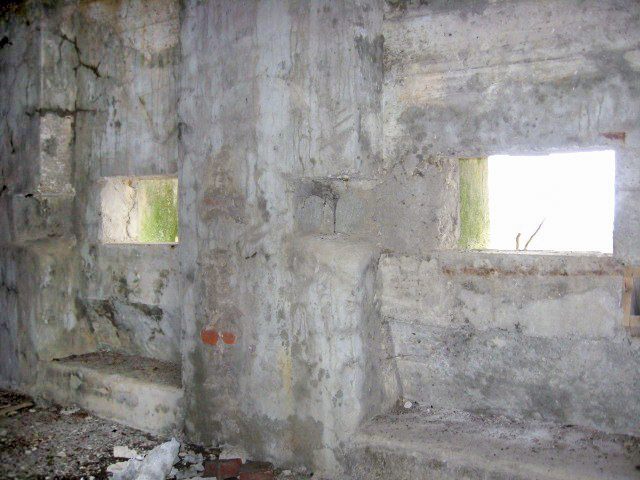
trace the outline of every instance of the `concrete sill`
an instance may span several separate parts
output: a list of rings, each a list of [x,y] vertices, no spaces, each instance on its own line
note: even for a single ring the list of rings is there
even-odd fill
[[[109,246],[123,247],[132,246],[168,246],[173,247],[179,245],[179,242],[156,242],[152,243],[136,242],[102,242],[102,245]]]
[[[577,275],[618,276],[622,277],[624,268],[612,255],[592,252],[567,252],[530,251],[467,250],[439,250],[424,256],[427,260],[436,260],[445,274],[461,274],[482,276],[493,275],[503,275],[570,276]]]
[[[496,250],[486,249],[480,250],[464,249],[466,250],[459,249],[455,251],[462,253],[485,254],[492,255],[499,254],[504,255],[527,256],[529,255],[538,257],[543,256],[578,257],[601,258],[613,258],[612,254],[608,253],[588,251],[562,251],[540,250]]]

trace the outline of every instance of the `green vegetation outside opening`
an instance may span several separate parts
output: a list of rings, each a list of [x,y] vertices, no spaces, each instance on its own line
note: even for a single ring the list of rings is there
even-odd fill
[[[487,249],[489,244],[489,221],[488,158],[467,158],[459,160],[460,227],[458,247],[462,249]]]
[[[173,178],[154,178],[152,179],[142,179],[138,181],[138,195],[140,222],[139,241],[149,243],[178,243],[178,190],[177,179]]]

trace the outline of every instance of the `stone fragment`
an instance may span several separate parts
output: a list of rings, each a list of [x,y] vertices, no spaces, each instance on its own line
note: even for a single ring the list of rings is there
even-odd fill
[[[75,407],[74,408],[70,408],[62,409],[60,412],[60,414],[65,415],[71,415],[76,413],[80,411],[80,409]]]
[[[0,416],[11,416],[18,412],[20,410],[33,406],[33,402],[23,402],[18,404],[5,407],[3,407],[0,411]]]
[[[111,467],[114,473],[113,480],[134,480],[138,478],[138,473],[142,464],[142,462],[136,459],[130,459],[130,460],[113,464],[108,467],[107,472]]]
[[[187,480],[200,475],[200,472],[205,468],[201,465],[191,465],[187,470],[183,471],[176,471],[175,476],[176,480]]]
[[[142,462],[136,480],[164,480],[177,460],[180,444],[174,437],[171,441],[161,444],[148,453]]]
[[[107,468],[107,472],[110,473],[115,474],[119,474],[123,472],[126,468],[129,463],[128,461],[124,461],[120,462],[117,462],[108,466]]]
[[[182,455],[182,458],[185,463],[191,463],[193,464],[202,463],[203,459],[203,457],[201,453],[196,454],[192,451],[190,451],[185,454],[186,455]]]
[[[127,459],[136,458],[138,454],[136,450],[130,449],[126,446],[114,446],[113,449],[113,456],[116,458],[125,458]]]
[[[227,445],[223,447],[219,457],[220,460],[239,458],[243,464],[246,462],[248,456],[246,451],[244,448],[237,446]]]

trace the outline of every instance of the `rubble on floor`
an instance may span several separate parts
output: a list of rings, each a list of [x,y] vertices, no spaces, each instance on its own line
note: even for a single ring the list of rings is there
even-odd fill
[[[177,472],[172,466],[178,462],[178,454],[180,447],[180,443],[174,437],[169,441],[157,446],[146,455],[144,457],[136,455],[127,462],[120,462],[115,465],[120,465],[125,464],[121,470],[117,471],[112,471],[114,480],[164,480],[169,477],[170,473],[174,471],[173,477],[175,478]],[[112,464],[109,468],[114,467]]]
[[[173,439],[169,440],[96,417],[79,408],[65,408],[51,403],[35,402],[27,396],[0,389],[0,478],[14,479],[153,480],[199,480],[203,478],[213,478],[218,472],[219,462],[237,462],[238,467],[232,472],[241,480],[260,480],[272,478],[285,478],[289,480],[300,480],[314,476],[301,466],[293,473],[289,470],[275,470],[271,463],[246,461],[247,455],[243,450],[231,446],[206,448]],[[225,478],[234,477],[221,475]]]

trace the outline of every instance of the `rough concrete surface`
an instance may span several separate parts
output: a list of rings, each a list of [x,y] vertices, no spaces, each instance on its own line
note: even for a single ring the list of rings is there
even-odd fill
[[[148,407],[158,384],[121,379],[92,366],[87,395],[72,386],[70,368],[81,368],[55,359],[105,352],[172,364],[181,371],[182,387],[174,386],[170,397],[184,403],[169,410],[169,423],[183,425],[188,440],[206,445],[224,441],[242,446],[255,457],[338,477],[344,474],[353,437],[367,420],[388,410],[400,398],[493,414],[584,425],[612,432],[638,434],[638,340],[622,326],[624,266],[640,265],[640,86],[640,4],[634,0],[552,0],[548,1],[290,0],[154,0],[33,1],[12,3],[0,9],[0,90],[0,180],[0,383],[74,402],[89,401],[123,422],[137,422],[124,407],[131,398]],[[616,154],[616,204],[612,256],[456,251],[460,236],[460,158],[613,148]],[[133,238],[119,230],[105,241],[104,225],[126,230],[127,222],[112,221],[108,209],[127,210],[132,203],[102,192],[112,178],[178,178],[178,244],[116,243]]]
[[[389,326],[403,394],[407,398],[438,406],[591,426],[613,432],[638,433],[638,405],[635,400],[640,383],[637,367],[640,353],[639,344],[628,336],[622,325],[622,270],[609,256],[597,255],[590,256],[461,252],[435,252],[428,257],[384,256],[380,259],[381,311]]]
[[[384,30],[384,80],[383,97],[385,166],[407,161],[426,154],[474,157],[496,154],[518,154],[615,148],[618,171],[631,162],[637,172],[638,124],[638,79],[640,72],[634,59],[640,43],[636,1],[593,2],[569,1],[541,3],[528,0],[504,2],[434,2],[388,1]],[[636,223],[637,208],[624,199],[628,187],[622,182],[617,182],[618,203],[614,236],[614,255],[622,261],[637,264],[639,247],[626,228]]]
[[[32,479],[89,479],[102,480],[114,477],[108,471],[109,466],[127,459],[119,456],[122,452],[144,456],[168,438],[147,433],[94,416],[85,410],[75,407],[65,407],[39,400],[34,402],[30,397],[10,391],[0,390],[0,408],[15,407],[24,404],[28,405],[0,418],[0,474],[4,478]],[[226,446],[203,446],[191,444],[181,439],[177,461],[167,478],[185,479],[198,478],[203,474],[202,465],[206,461],[224,458],[234,451]],[[275,468],[276,478],[282,480],[301,480],[311,478],[323,478],[304,465],[299,465],[291,469]]]
[[[540,337],[607,338],[613,339],[624,335],[621,309],[623,276],[621,268],[607,255],[580,256],[570,255],[461,252],[434,252],[427,257],[383,256],[380,261],[381,293],[381,311],[383,315],[406,322],[445,327],[472,326],[481,330],[493,328],[515,333]]]
[[[114,457],[114,446],[125,446],[143,456],[167,438],[150,434],[110,421],[99,418],[80,408],[64,408],[48,402],[37,402],[33,406],[22,409],[11,416],[0,418],[0,474],[2,478],[37,479],[102,479],[113,478],[107,472],[107,467],[124,459]],[[180,447],[181,453],[175,467],[178,472],[187,474],[190,470],[191,458],[201,454],[204,459],[217,458],[221,449],[213,447],[204,448],[183,442]],[[0,406],[5,407],[19,404],[32,399],[23,395],[0,390]]]
[[[161,434],[167,434],[181,432],[183,423],[183,408],[179,366],[157,360],[109,353],[98,353],[65,358],[49,362],[41,366],[42,373],[39,382],[38,392],[44,396],[64,405],[78,405],[102,417],[114,420],[141,430]]]
[[[606,434],[574,425],[516,421],[503,417],[476,415],[450,409],[439,409],[415,405],[409,410],[399,407],[398,413],[379,416],[364,425],[354,442],[352,478],[385,479],[415,478],[420,479],[459,479],[463,478],[510,479],[626,479],[638,478],[640,466],[640,438],[631,436]]]
[[[183,160],[180,171],[180,254],[183,300],[183,380],[185,384],[186,429],[192,437],[206,442],[219,436],[246,445],[249,451],[285,463],[302,460],[339,473],[344,443],[364,412],[362,392],[367,376],[362,367],[375,371],[375,362],[357,355],[368,347],[364,338],[352,334],[369,317],[374,256],[364,243],[350,246],[348,238],[340,241],[295,239],[296,209],[304,199],[296,190],[303,187],[309,196],[334,195],[324,186],[330,179],[356,172],[368,176],[380,164],[381,144],[380,87],[382,2],[275,2],[242,3],[231,2],[191,3],[185,8],[181,32],[183,63],[179,109]],[[305,233],[333,233],[331,211],[313,207],[317,221],[303,226]],[[214,346],[202,342],[201,332],[205,329],[235,334],[236,343]],[[337,255],[325,259],[314,254],[316,247]],[[338,309],[327,303],[336,298]]]

